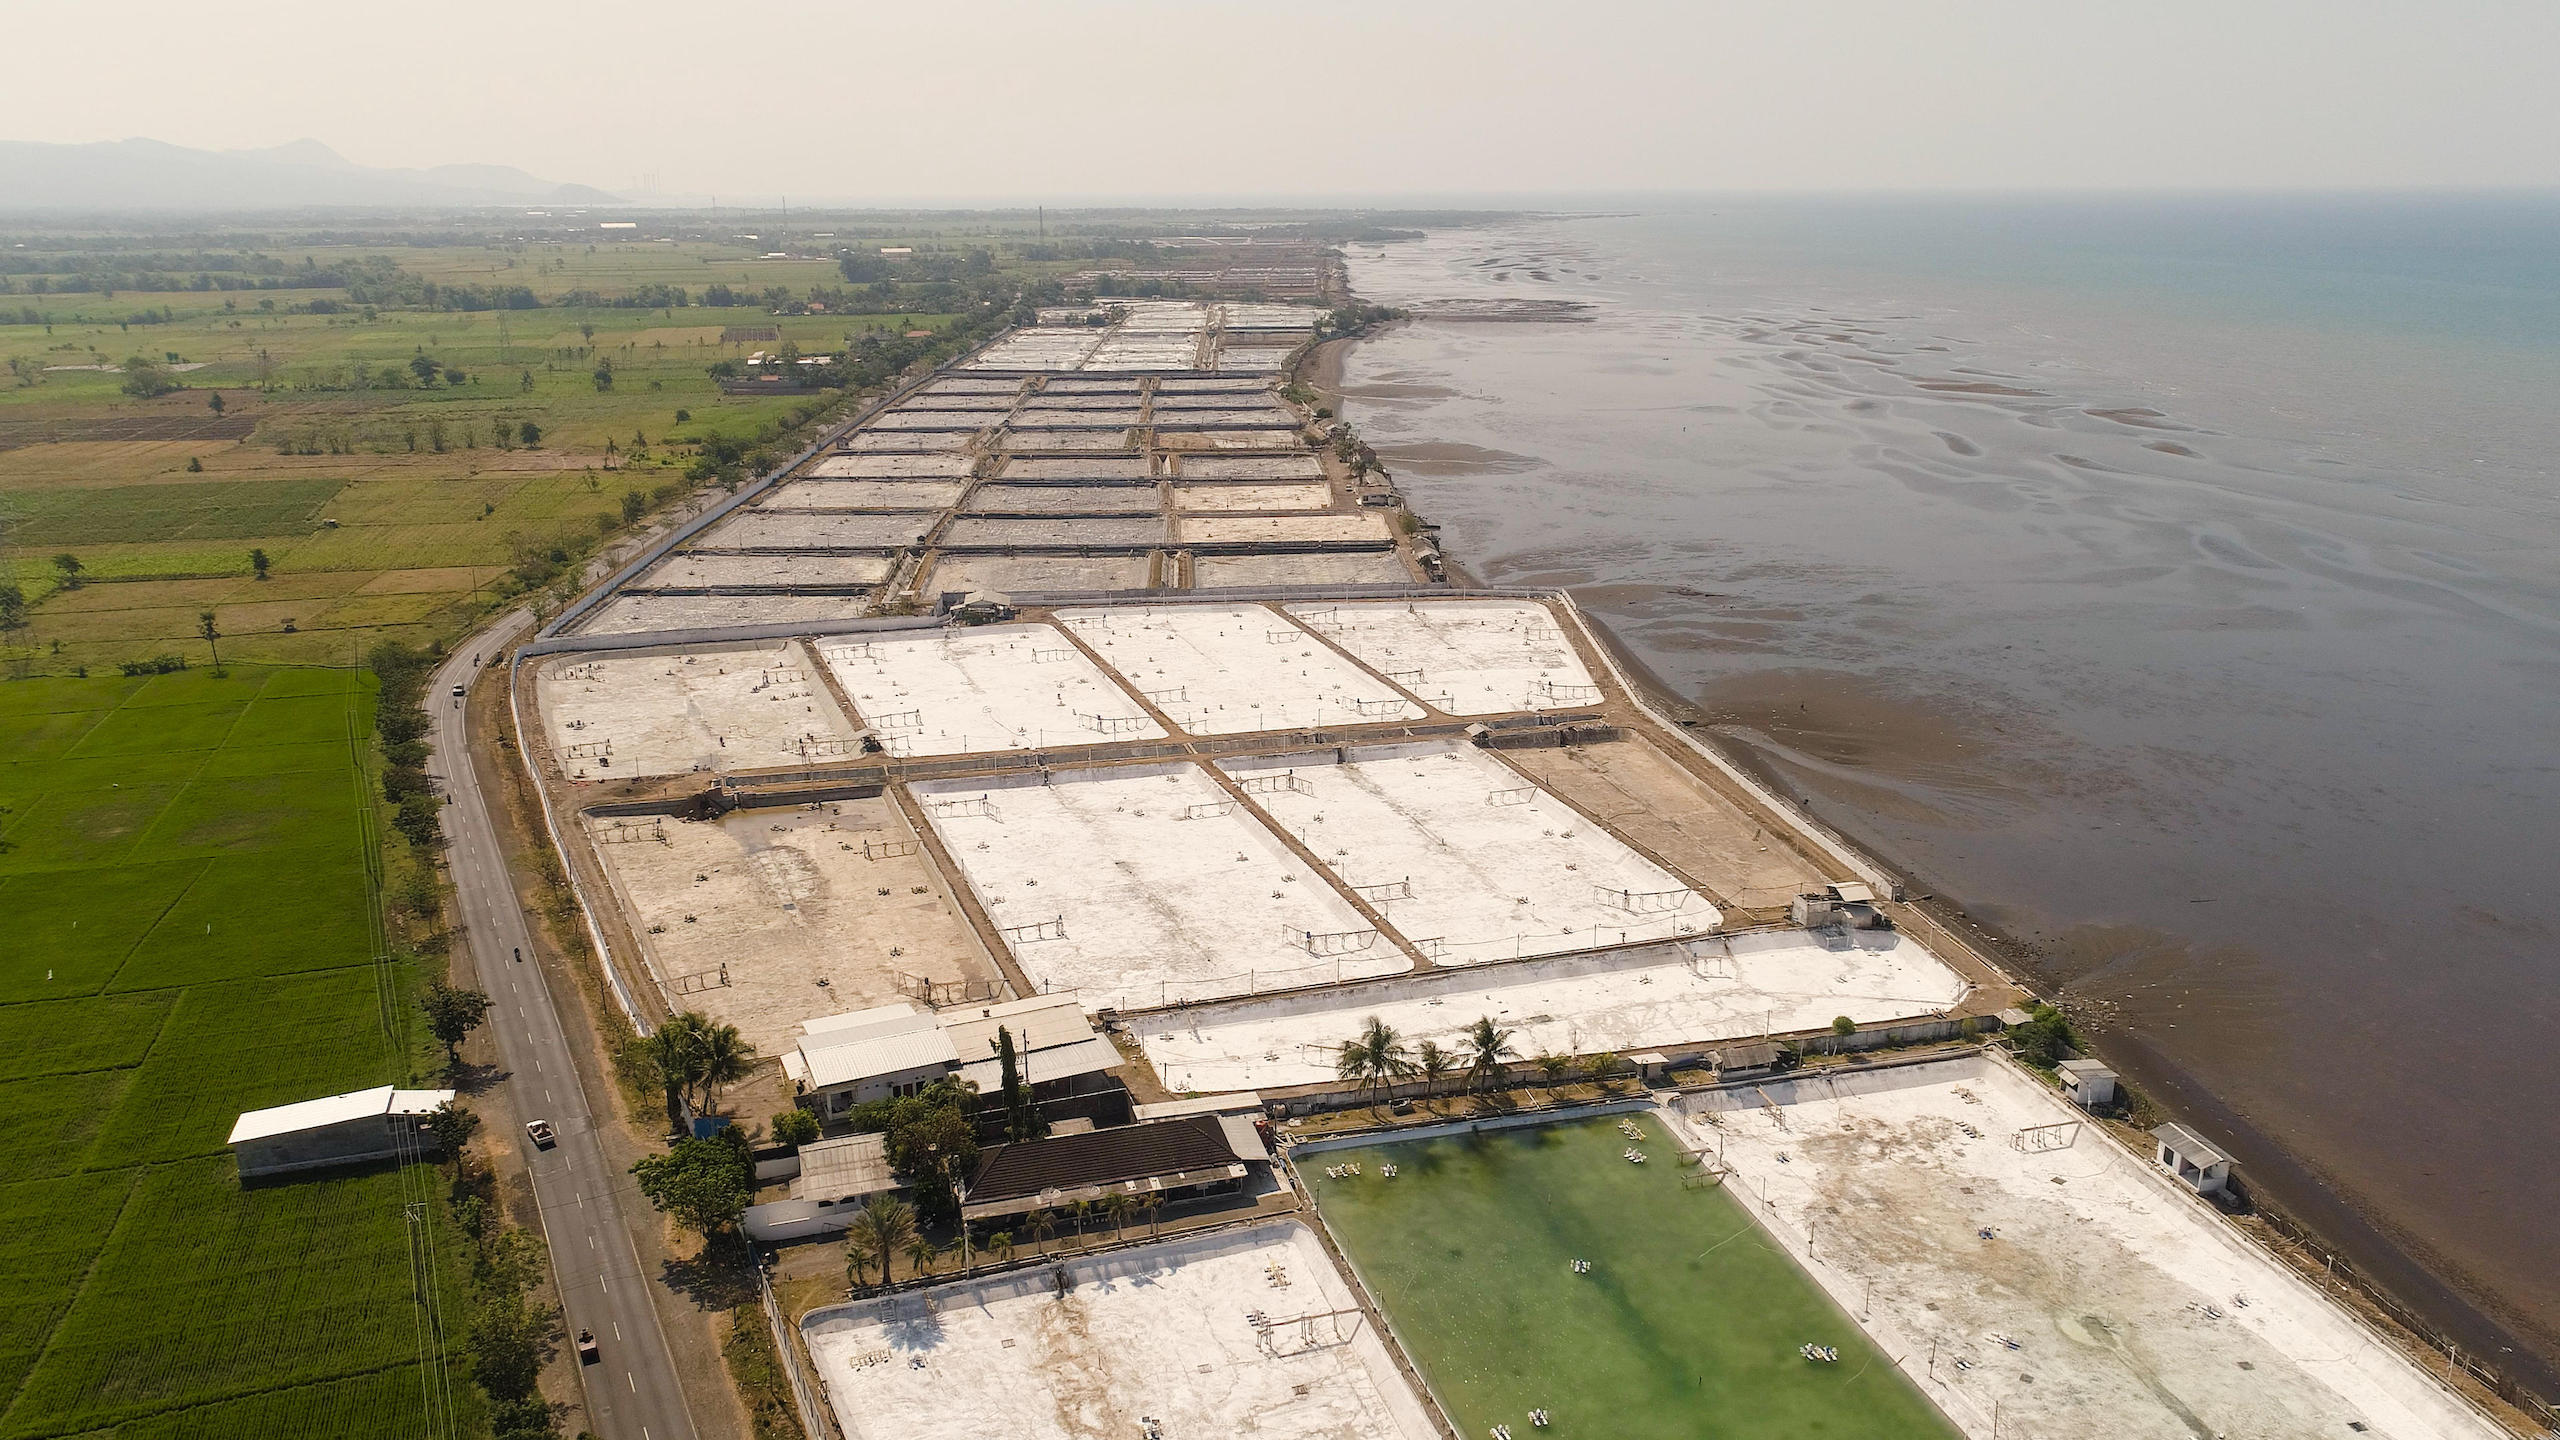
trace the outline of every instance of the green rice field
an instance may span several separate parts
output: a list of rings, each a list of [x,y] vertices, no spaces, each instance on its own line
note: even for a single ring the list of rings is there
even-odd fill
[[[372,680],[353,671],[240,666],[153,676],[0,682],[0,1154],[0,1439],[259,1436],[264,1440],[418,1436],[426,1429],[409,1231],[402,1209],[425,1172],[380,1166],[242,1188],[224,1141],[239,1111],[418,1076],[420,1054],[408,966],[377,966],[369,774]]]
[[[1722,1188],[1692,1185],[1659,1120],[1638,1118],[1648,1138],[1630,1142],[1614,1117],[1322,1152],[1299,1162],[1325,1221],[1463,1436],[1481,1440],[1502,1423],[1516,1436],[1606,1436],[1616,1440],[1953,1437],[1958,1434]],[[1837,1348],[1837,1363],[1810,1363],[1798,1350],[1806,1342]],[[1361,1175],[1328,1179],[1326,1167],[1357,1162]],[[1631,1143],[1649,1157],[1641,1166],[1620,1157]],[[1551,1412],[1549,1428],[1532,1429],[1531,1409]]]

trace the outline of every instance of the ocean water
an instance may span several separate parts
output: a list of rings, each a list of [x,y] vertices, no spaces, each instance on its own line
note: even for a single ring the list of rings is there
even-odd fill
[[[1460,564],[1485,581],[1569,584],[1730,742],[1930,889],[2033,948],[2029,969],[2098,1020],[2101,1050],[2235,1152],[2253,1180],[2474,1349],[2554,1385],[2560,1342],[2560,732],[2560,197],[1640,201],[1617,214],[1533,218],[1350,251],[1354,288],[1378,302],[1573,302],[1578,323],[1418,319],[1350,351],[1342,402]]]

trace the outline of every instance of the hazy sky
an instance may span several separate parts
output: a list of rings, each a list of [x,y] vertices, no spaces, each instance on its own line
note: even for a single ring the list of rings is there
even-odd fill
[[[1164,0],[719,4],[637,0],[447,0],[395,7],[275,0],[208,8],[194,0],[119,0],[111,7],[0,0],[0,28],[16,54],[0,138],[74,142],[142,136],[213,148],[268,146],[308,135],[368,165],[492,161],[629,193],[650,173],[662,190],[739,200],[1067,200],[1104,197],[1411,196],[1686,189],[2289,187],[2560,185],[2560,5],[2548,0],[2146,0],[1757,0],[1676,4]]]

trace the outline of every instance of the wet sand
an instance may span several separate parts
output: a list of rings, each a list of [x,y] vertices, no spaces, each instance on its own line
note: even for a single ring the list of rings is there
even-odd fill
[[[1587,326],[1396,326],[1318,380],[1385,456],[1419,513],[1440,524],[1453,557],[1494,582],[1570,585],[1727,749],[2007,943],[2005,952],[2075,1009],[2130,1080],[2238,1154],[2251,1187],[2315,1226],[2370,1275],[2475,1349],[2560,1388],[2560,1242],[2528,1197],[2560,1192],[2560,1141],[2540,1099],[2560,1077],[2543,870],[2560,777],[2542,765],[2560,683],[2560,593],[2536,547],[2560,545],[2549,505],[2506,506],[2508,475],[2415,472],[2199,405],[2192,394],[2149,394],[1898,311],[1816,313],[1779,295],[1709,296],[1665,289],[1669,259],[1560,227],[1491,241],[1426,241],[1384,261],[1353,255],[1365,297],[1395,304],[1466,281],[1432,246],[1511,246],[1602,307]]]

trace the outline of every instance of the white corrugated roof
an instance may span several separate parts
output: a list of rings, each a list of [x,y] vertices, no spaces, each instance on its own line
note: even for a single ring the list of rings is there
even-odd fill
[[[1090,1034],[1085,1039],[1066,1045],[1046,1047],[1023,1056],[1022,1066],[1033,1084],[1043,1084],[1109,1070],[1125,1062],[1115,1047],[1106,1039]],[[981,1094],[993,1093],[1001,1087],[1001,1059],[991,1054],[981,1059],[967,1062],[960,1067],[960,1075],[974,1084]]]
[[[388,1086],[314,1099],[240,1114],[226,1143],[233,1144],[314,1129],[387,1113],[396,1090]]]
[[[817,1090],[878,1077],[953,1066],[959,1060],[950,1037],[930,1016],[910,1013],[901,1017],[884,1017],[882,1021],[805,1035],[796,1052],[807,1074],[803,1083]]]

